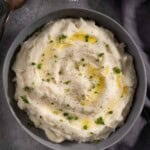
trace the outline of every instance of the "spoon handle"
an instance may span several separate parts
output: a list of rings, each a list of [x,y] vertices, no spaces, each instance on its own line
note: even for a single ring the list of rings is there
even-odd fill
[[[8,10],[5,15],[2,21],[0,28],[0,42],[1,42],[5,29],[7,23],[8,17],[9,19],[10,10]]]

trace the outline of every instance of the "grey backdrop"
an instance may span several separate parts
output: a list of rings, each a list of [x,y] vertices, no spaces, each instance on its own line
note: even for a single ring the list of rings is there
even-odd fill
[[[124,13],[126,12],[131,14],[129,19],[132,19],[132,13],[134,13],[134,7],[137,5],[133,5],[133,0],[128,0],[130,1],[128,5],[124,1],[114,0],[57,0],[27,0],[26,4],[20,9],[16,11],[11,13],[3,39],[0,44],[0,101],[0,150],[48,150],[48,149],[34,140],[28,135],[23,131],[11,114],[3,94],[2,83],[2,77],[1,77],[4,58],[10,45],[16,36],[23,28],[44,15],[51,11],[53,11],[59,8],[74,7],[84,7],[94,9],[102,12],[112,17],[126,27],[130,26],[131,28],[127,28],[135,39],[137,43],[141,46],[141,43],[135,32],[134,33],[135,28],[132,28],[134,25],[129,22]],[[109,149],[113,150],[142,149],[148,150],[146,145],[141,146],[137,146],[139,136],[142,129],[145,125],[146,122],[141,116],[137,121],[135,125],[128,135],[119,143],[111,148]],[[6,11],[2,11],[2,7],[0,5],[0,17]],[[124,7],[124,11],[121,10],[122,6]]]

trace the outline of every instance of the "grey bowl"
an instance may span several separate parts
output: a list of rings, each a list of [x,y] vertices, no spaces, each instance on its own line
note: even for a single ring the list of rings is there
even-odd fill
[[[3,85],[5,93],[6,98],[10,109],[13,115],[23,129],[32,137],[39,142],[48,147],[57,150],[71,150],[69,149],[76,150],[98,150],[107,148],[118,142],[120,140],[128,133],[133,125],[140,114],[142,110],[144,104],[146,92],[147,83],[145,69],[143,61],[138,49],[136,45],[125,29],[119,25],[116,21],[105,15],[98,12],[84,9],[70,8],[71,9],[66,9],[60,10],[53,12],[38,20],[29,26],[24,29],[16,38],[12,44],[6,56],[3,68]],[[65,142],[61,144],[56,144],[49,141],[42,130],[36,128],[30,125],[30,121],[25,113],[18,108],[15,100],[14,99],[15,86],[12,81],[14,77],[14,73],[11,71],[11,67],[15,59],[16,54],[19,49],[21,43],[29,37],[33,33],[38,29],[49,21],[61,18],[68,18],[66,17],[77,18],[82,17],[86,19],[90,19],[95,21],[97,25],[102,26],[111,30],[119,41],[124,42],[127,46],[126,51],[132,55],[134,59],[134,61],[138,82],[137,88],[136,90],[132,107],[124,125],[119,128],[106,139],[97,144],[95,143],[83,143],[69,142]]]

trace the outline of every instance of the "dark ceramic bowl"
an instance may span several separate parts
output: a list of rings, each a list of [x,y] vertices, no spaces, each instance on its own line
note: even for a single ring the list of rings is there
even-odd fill
[[[11,111],[13,115],[16,119],[22,128],[32,137],[36,140],[50,148],[58,150],[98,150],[107,148],[118,142],[120,140],[126,135],[134,124],[136,120],[140,114],[142,110],[144,103],[146,91],[146,82],[147,84],[145,69],[142,58],[138,49],[136,45],[130,36],[124,28],[120,26],[117,22],[110,18],[105,15],[98,12],[89,10],[82,9],[78,9],[72,8],[74,9],[66,9],[60,10],[53,12],[38,20],[29,26],[24,29],[16,38],[12,44],[5,59],[3,70],[3,84],[6,98]],[[118,41],[126,43],[126,51],[132,55],[134,59],[134,61],[138,82],[137,88],[134,97],[134,101],[126,120],[124,124],[113,133],[106,139],[97,144],[95,143],[86,143],[68,142],[64,142],[60,144],[56,144],[49,141],[42,130],[38,129],[31,125],[30,121],[25,113],[18,108],[15,100],[14,99],[15,86],[13,82],[14,74],[11,69],[13,63],[15,59],[16,54],[19,49],[20,45],[25,40],[33,33],[41,27],[50,21],[61,18],[67,18],[69,17],[74,18],[78,18],[82,17],[86,19],[94,20],[98,26],[102,26],[106,28],[111,30],[115,35]]]

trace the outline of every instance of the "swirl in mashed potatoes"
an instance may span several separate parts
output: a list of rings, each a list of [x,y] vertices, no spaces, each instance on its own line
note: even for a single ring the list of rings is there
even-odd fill
[[[16,75],[16,89],[15,98],[17,101],[19,108],[26,111],[29,117],[34,122],[35,126],[44,130],[47,136],[51,141],[59,143],[65,140],[84,142],[104,139],[118,127],[122,124],[128,112],[133,99],[134,92],[136,87],[136,76],[132,59],[132,57],[124,51],[124,46],[116,41],[111,32],[105,28],[99,27],[92,21],[88,21],[83,19],[61,19],[49,23],[39,31],[22,44],[21,49],[17,56],[13,69]]]

